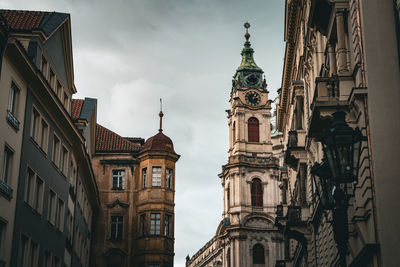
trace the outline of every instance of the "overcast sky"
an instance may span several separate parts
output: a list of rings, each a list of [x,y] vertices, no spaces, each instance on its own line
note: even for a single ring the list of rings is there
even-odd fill
[[[78,93],[73,98],[93,97],[98,99],[98,122],[123,136],[136,136],[147,138],[157,133],[158,126],[159,98],[163,99],[164,133],[173,139],[176,152],[182,156],[176,166],[175,252],[175,266],[184,267],[187,253],[191,256],[214,236],[217,227],[222,217],[222,190],[220,180],[217,175],[221,172],[221,166],[227,162],[228,138],[228,129],[225,109],[229,108],[229,100],[232,77],[241,60],[240,54],[244,41],[244,22],[249,21],[252,46],[255,50],[255,61],[264,70],[271,100],[277,95],[276,90],[280,87],[284,52],[283,32],[284,22],[284,0],[122,0],[111,1],[107,0],[1,0],[0,8],[65,12],[71,14],[75,83]]]

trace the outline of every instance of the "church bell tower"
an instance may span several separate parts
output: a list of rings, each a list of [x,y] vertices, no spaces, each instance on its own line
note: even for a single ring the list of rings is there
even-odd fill
[[[247,21],[244,25],[246,29],[244,46],[241,53],[242,60],[233,77],[230,98],[230,107],[228,111],[229,140],[228,163],[222,166],[222,171],[219,175],[223,189],[223,221],[218,230],[220,236],[225,236],[226,241],[223,256],[223,266],[274,266],[276,260],[283,257],[282,243],[280,234],[274,225],[276,207],[279,203],[279,190],[277,176],[279,160],[273,157],[272,149],[270,120],[271,116],[271,101],[268,97],[267,83],[263,75],[263,70],[256,65],[253,55],[254,51],[249,41],[250,35],[248,31],[250,25]]]

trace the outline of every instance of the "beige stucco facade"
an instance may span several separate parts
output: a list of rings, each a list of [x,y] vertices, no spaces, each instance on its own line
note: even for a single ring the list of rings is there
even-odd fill
[[[16,202],[16,195],[18,187],[18,182],[23,130],[24,124],[25,106],[27,87],[26,81],[19,71],[17,66],[13,64],[6,50],[2,59],[2,63],[0,77],[0,107],[2,107],[1,114],[2,118],[0,124],[0,168],[1,172],[0,181],[1,190],[0,199],[0,221],[1,225],[0,238],[1,247],[0,254],[0,261],[10,262],[13,234],[13,230]],[[18,88],[16,92],[15,110],[11,115],[9,113],[12,83]],[[6,149],[10,151],[12,155],[7,164],[5,160]],[[17,119],[18,123],[14,124],[9,121],[9,115]],[[8,173],[5,173],[6,164],[8,166]]]
[[[287,0],[286,4],[285,21],[285,34],[286,48],[277,124],[279,130],[283,132],[287,172],[282,171],[280,175],[287,175],[287,179],[283,179],[281,187],[286,192],[287,200],[283,202],[283,212],[278,220],[285,235],[286,249],[285,266],[335,266],[339,264],[339,256],[332,227],[332,211],[322,209],[315,189],[316,187],[310,170],[315,162],[321,162],[323,155],[322,146],[319,139],[323,130],[331,127],[332,114],[339,109],[346,113],[346,121],[354,130],[357,126],[368,139],[362,142],[358,177],[358,181],[347,184],[346,189],[350,197],[348,211],[348,229],[349,237],[346,255],[347,266],[397,266],[400,257],[394,252],[399,250],[400,231],[395,226],[398,216],[392,212],[399,209],[396,190],[400,182],[395,178],[398,168],[395,163],[399,159],[396,116],[400,113],[398,106],[400,79],[397,31],[399,22],[395,15],[398,10],[392,1],[365,1],[361,0],[311,1]],[[295,217],[291,215],[293,211],[297,212]]]

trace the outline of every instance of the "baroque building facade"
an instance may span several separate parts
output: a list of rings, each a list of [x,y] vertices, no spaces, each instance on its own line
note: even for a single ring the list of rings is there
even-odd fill
[[[399,184],[397,177],[399,166],[393,163],[400,161],[398,132],[400,123],[396,123],[400,110],[398,103],[400,98],[399,41],[399,1],[383,0],[288,0],[285,4],[285,38],[286,46],[280,100],[277,111],[277,129],[283,133],[285,152],[285,167],[281,170],[282,203],[279,207],[276,222],[285,238],[285,260],[280,262],[281,266],[397,266],[399,261],[400,232],[397,226],[399,205],[397,189]],[[347,124],[353,128],[359,127],[366,138],[361,145],[357,181],[343,185],[341,189],[346,193],[348,200],[345,219],[340,222],[334,216],[334,210],[324,210],[317,192],[317,185],[311,171],[313,165],[324,158],[320,137],[324,129],[330,129],[334,114],[337,110],[345,111]],[[338,237],[347,238],[343,261],[339,251],[340,247]],[[336,223],[348,225],[348,230],[340,234],[333,230]]]
[[[175,192],[175,164],[180,156],[175,152],[172,140],[162,133],[162,112],[160,112],[160,128],[158,133],[144,142],[143,138],[123,137],[102,126],[97,123],[96,130],[95,155],[92,161],[94,171],[99,189],[101,206],[96,216],[91,266],[110,267],[136,266],[141,267],[172,267],[174,263],[174,220]],[[78,103],[83,100],[74,100]]]
[[[250,35],[247,31],[250,25],[246,22],[246,41],[241,54],[243,58],[233,78],[230,99],[230,109],[228,110],[229,142],[228,163],[222,166],[222,171],[219,175],[223,192],[223,218],[213,238],[191,258],[187,257],[186,266],[273,266],[276,260],[283,258],[283,248],[282,237],[274,223],[276,211],[276,205],[280,203],[279,176],[280,157],[281,153],[280,134],[275,131],[271,137],[271,106],[272,102],[268,97],[267,83],[262,77],[263,71],[256,64],[253,57],[254,52],[249,41]]]

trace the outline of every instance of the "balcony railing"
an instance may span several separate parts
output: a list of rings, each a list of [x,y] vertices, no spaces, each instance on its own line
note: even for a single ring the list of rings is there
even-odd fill
[[[12,195],[13,189],[8,186],[4,181],[0,180],[0,193],[8,199],[10,200],[12,197]]]
[[[320,101],[339,100],[340,93],[339,88],[339,81],[337,77],[317,77],[316,79],[317,91],[316,90],[318,101]]]
[[[294,148],[298,146],[298,135],[297,131],[293,130],[291,130],[290,132],[289,130],[288,137],[288,148]]]
[[[19,130],[19,126],[20,122],[18,120],[11,111],[8,111],[7,114],[7,119],[10,124],[17,130]]]

